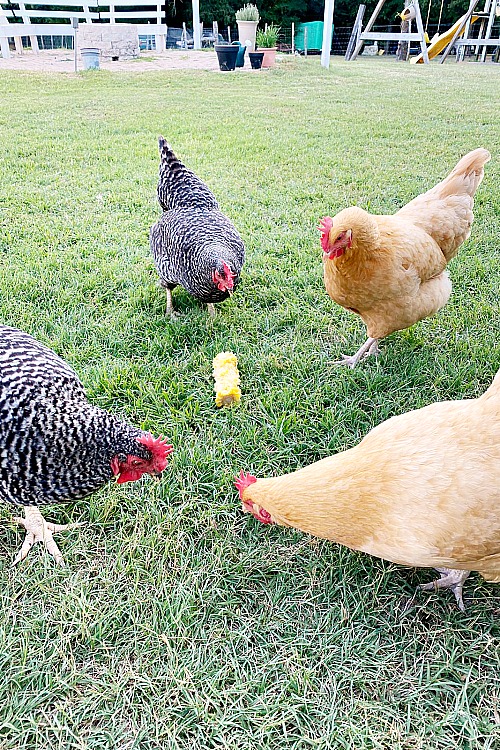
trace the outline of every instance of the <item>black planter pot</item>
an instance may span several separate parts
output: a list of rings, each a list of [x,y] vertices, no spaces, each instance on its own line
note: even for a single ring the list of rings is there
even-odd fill
[[[264,52],[249,52],[249,56],[252,69],[261,69],[264,56]]]
[[[219,65],[221,71],[231,71],[235,70],[236,60],[239,51],[239,47],[227,44],[223,45],[215,45],[215,50],[217,54]]]

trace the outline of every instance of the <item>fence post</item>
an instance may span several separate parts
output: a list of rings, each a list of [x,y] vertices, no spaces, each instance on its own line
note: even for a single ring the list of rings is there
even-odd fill
[[[295,51],[294,43],[295,31],[295,24],[296,23],[292,22],[291,29],[291,51],[293,55]]]
[[[324,15],[324,21],[321,56],[321,65],[324,67],[329,68],[332,43],[332,32],[334,8],[334,0],[325,0]]]
[[[308,51],[308,30],[307,25],[304,29],[304,57],[307,57]]]
[[[231,44],[231,28],[228,24],[227,30],[228,36],[228,43]]]
[[[201,50],[200,20],[200,15],[199,0],[192,0],[193,24],[193,50]]]

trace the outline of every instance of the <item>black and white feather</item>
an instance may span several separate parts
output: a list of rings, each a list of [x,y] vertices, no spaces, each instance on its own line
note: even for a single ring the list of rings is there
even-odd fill
[[[220,210],[216,198],[207,186],[177,158],[165,139],[159,137],[160,169],[157,196],[164,215],[150,230],[150,245],[162,286],[169,290],[181,285],[192,295],[200,301],[211,304],[226,299],[237,285],[244,260],[244,245],[234,225]]]
[[[147,434],[88,402],[84,389],[75,372],[59,356],[26,333],[0,324],[0,499],[10,503],[35,506],[74,500],[89,495],[112,478],[111,460],[116,456],[123,461],[129,454],[144,459],[150,459],[150,451],[138,442],[138,438]]]

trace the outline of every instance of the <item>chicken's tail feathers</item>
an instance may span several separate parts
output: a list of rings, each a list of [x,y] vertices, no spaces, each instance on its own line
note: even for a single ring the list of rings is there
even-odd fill
[[[173,162],[179,162],[172,148],[165,138],[160,135],[158,139],[159,150],[161,163],[164,164],[169,165]]]
[[[176,155],[164,136],[159,136],[158,144],[159,144],[160,161],[159,178],[157,190],[158,201],[163,211],[169,211],[173,209],[191,207],[212,210],[218,209],[218,204],[214,195],[201,179],[196,176],[192,170],[188,169]]]
[[[491,158],[490,152],[483,148],[478,148],[465,155],[457,164],[450,174],[439,184],[441,197],[445,197],[452,194],[466,194],[473,198],[484,176],[484,166]]]
[[[185,168],[181,161],[177,158],[172,148],[163,136],[159,136],[158,143],[159,147],[160,159],[159,179],[157,190],[157,195],[160,206],[165,212],[175,207],[175,192],[172,188],[176,178]]]

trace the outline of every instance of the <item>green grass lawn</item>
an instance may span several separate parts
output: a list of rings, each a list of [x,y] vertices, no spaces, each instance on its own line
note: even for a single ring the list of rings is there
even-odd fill
[[[264,526],[243,514],[231,478],[241,467],[263,477],[284,473],[354,445],[383,419],[436,401],[481,395],[500,366],[499,323],[500,131],[498,117],[499,66],[473,64],[419,67],[372,59],[346,64],[336,58],[328,72],[313,58],[289,60],[268,74],[190,72],[35,76],[0,71],[0,322],[24,329],[51,347],[76,368],[92,401],[172,440],[176,451],[162,481],[108,486],[88,501],[45,510],[50,521],[85,520],[88,525],[60,537],[67,568],[59,569],[36,549],[19,568],[9,567],[23,535],[10,521],[12,509],[0,506],[0,750],[294,750],[342,748],[357,750],[494,750],[500,744],[500,588],[473,575],[466,585],[467,612],[457,611],[452,594],[418,593],[409,607],[417,584],[430,580],[431,571],[405,569],[287,529]],[[493,152],[477,197],[472,236],[449,266],[454,288],[449,304],[436,316],[383,341],[381,357],[352,371],[331,366],[341,352],[354,353],[366,334],[360,319],[332,303],[324,289],[317,220],[352,204],[389,214],[445,176],[464,153],[480,145]],[[181,289],[173,294],[182,319],[170,323],[149,251],[148,230],[159,214],[156,196],[158,134],[166,135],[180,157],[210,185],[245,240],[248,257],[237,294],[219,306],[215,321]],[[232,349],[239,357],[243,400],[234,410],[215,409],[211,365],[215,353]]]

